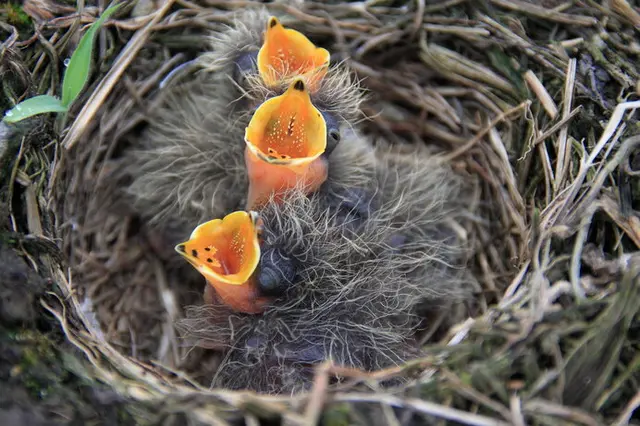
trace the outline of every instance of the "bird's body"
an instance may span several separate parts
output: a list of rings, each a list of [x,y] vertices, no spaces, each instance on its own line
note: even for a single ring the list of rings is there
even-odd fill
[[[471,282],[466,275],[463,242],[449,226],[464,214],[464,199],[459,182],[448,169],[437,165],[433,160],[405,158],[399,163],[384,155],[369,183],[357,189],[329,180],[324,189],[309,196],[300,191],[289,191],[283,203],[269,203],[259,213],[264,223],[261,268],[269,270],[295,269],[294,277],[260,315],[233,314],[226,306],[211,304],[189,308],[187,317],[179,324],[184,336],[197,340],[199,345],[228,348],[227,356],[218,370],[213,385],[275,393],[299,391],[308,387],[312,378],[313,366],[325,360],[331,360],[338,365],[369,370],[393,366],[419,354],[419,346],[413,337],[422,322],[424,310],[435,315],[470,296]]]
[[[187,317],[179,325],[185,336],[200,345],[225,348],[226,356],[215,377],[214,385],[237,389],[246,388],[267,392],[291,392],[309,387],[313,364],[329,359],[341,365],[369,370],[394,365],[420,353],[413,336],[423,318],[422,311],[435,313],[469,296],[469,286],[464,269],[463,242],[447,224],[461,217],[466,207],[459,181],[451,170],[419,152],[399,158],[364,138],[353,125],[360,112],[361,92],[345,67],[331,67],[310,96],[314,105],[323,115],[326,123],[328,174],[325,182],[313,193],[292,187],[279,201],[271,200],[257,210],[265,224],[258,280],[269,301],[261,314],[239,313],[209,297],[205,305],[189,308]],[[242,13],[234,27],[216,37],[211,51],[198,59],[205,68],[197,80],[171,89],[155,112],[144,136],[127,154],[125,171],[132,177],[128,192],[139,215],[161,233],[168,249],[186,240],[196,226],[246,207],[249,182],[245,159],[245,131],[256,109],[268,99],[284,94],[290,82],[266,86],[254,66],[268,14],[261,10]]]

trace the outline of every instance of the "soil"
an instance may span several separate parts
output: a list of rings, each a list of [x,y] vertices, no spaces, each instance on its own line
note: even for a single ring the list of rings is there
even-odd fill
[[[56,424],[65,425],[126,425],[134,423],[126,408],[127,402],[109,388],[92,379],[89,375],[84,358],[78,350],[66,341],[58,323],[42,306],[40,301],[53,287],[52,281],[40,277],[13,248],[19,246],[23,236],[10,233],[4,227],[0,231],[0,424],[4,426],[35,426]]]

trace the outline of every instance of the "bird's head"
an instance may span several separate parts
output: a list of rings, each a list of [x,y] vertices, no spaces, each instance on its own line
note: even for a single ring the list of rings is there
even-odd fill
[[[263,204],[273,195],[278,196],[291,187],[301,185],[309,192],[315,191],[327,178],[327,161],[322,157],[327,147],[327,124],[323,115],[312,103],[307,87],[302,79],[295,79],[283,95],[270,98],[258,107],[245,131],[245,140],[246,144],[245,157],[249,179],[249,191],[247,208],[252,209]]]
[[[206,222],[196,227],[187,241],[178,245],[174,248],[195,268],[205,277],[209,285],[213,287],[221,301],[237,311],[249,313],[260,313],[264,308],[264,301],[259,296],[256,284],[256,272],[260,259],[260,233],[261,223],[258,215],[254,212],[237,211],[227,215],[222,219],[217,219]]]
[[[258,70],[263,80],[267,86],[275,86],[296,76],[303,76],[312,92],[326,73],[330,60],[330,54],[326,49],[317,47],[303,34],[293,29],[286,29],[277,18],[272,16],[268,21],[263,44],[258,52],[257,61]]]
[[[222,219],[216,219],[203,223],[195,228],[188,241],[178,244],[175,248],[206,280],[208,285],[205,291],[205,299],[216,298],[235,311],[253,314],[262,313],[273,297],[282,295],[294,278],[296,271],[293,259],[278,248],[263,244],[262,238],[263,222],[258,213],[251,211],[237,211],[227,215]]]

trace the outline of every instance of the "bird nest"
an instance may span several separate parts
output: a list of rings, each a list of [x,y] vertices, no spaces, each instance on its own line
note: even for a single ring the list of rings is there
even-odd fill
[[[424,355],[404,364],[377,371],[357,371],[328,363],[317,365],[312,390],[291,396],[265,395],[209,387],[209,381],[220,360],[216,351],[184,344],[175,327],[189,305],[200,303],[203,286],[189,286],[167,272],[155,233],[122,202],[122,181],[114,178],[119,159],[141,131],[177,67],[209,48],[205,35],[233,24],[236,11],[258,5],[256,1],[140,1],[122,8],[105,25],[97,46],[100,60],[87,89],[64,126],[59,126],[61,142],[49,145],[30,143],[19,150],[11,178],[25,186],[32,185],[35,163],[48,170],[39,194],[26,193],[25,221],[13,220],[14,230],[36,235],[47,248],[37,256],[62,296],[43,304],[59,321],[68,339],[85,353],[95,377],[128,398],[135,416],[179,415],[208,424],[281,418],[296,424],[314,424],[320,417],[328,424],[407,424],[412,421],[444,419],[459,424],[625,424],[639,403],[638,314],[640,307],[637,201],[636,145],[640,142],[632,109],[638,107],[637,30],[640,14],[626,2],[531,2],[511,0],[482,2],[413,2],[405,5],[329,2],[272,3],[265,6],[349,66],[369,95],[361,108],[367,119],[358,124],[369,138],[389,140],[400,157],[409,146],[425,145],[425,156],[437,151],[457,175],[474,184],[467,213],[456,228],[472,249],[468,267],[479,284],[459,321],[451,326],[445,317],[432,318],[420,336]],[[59,77],[58,59],[68,55],[70,41],[77,38],[78,17],[72,7],[28,1],[25,10],[45,25],[28,46],[33,52],[31,75],[54,87]],[[64,262],[52,256],[45,235],[56,237]],[[86,5],[81,22],[93,23],[99,9]],[[19,69],[9,69],[18,80],[29,78]],[[343,378],[339,386],[328,385],[333,374]],[[402,386],[380,385],[402,377]]]

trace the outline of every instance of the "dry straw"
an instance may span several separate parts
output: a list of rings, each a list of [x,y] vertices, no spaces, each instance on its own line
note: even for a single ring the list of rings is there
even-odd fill
[[[100,59],[88,87],[64,129],[30,132],[17,146],[4,176],[8,200],[18,192],[26,195],[9,209],[10,226],[19,240],[38,243],[20,246],[33,268],[58,284],[41,303],[58,321],[68,340],[81,350],[92,380],[104,383],[128,399],[127,408],[141,423],[179,415],[204,424],[227,425],[238,419],[255,426],[259,419],[281,419],[288,424],[377,424],[405,425],[423,418],[438,424],[496,425],[507,424],[631,424],[640,400],[640,343],[638,318],[640,307],[640,224],[637,217],[638,151],[638,8],[628,1],[534,2],[518,0],[416,2],[277,2],[267,6],[285,22],[334,52],[335,61],[345,60],[371,95],[364,107],[364,130],[373,138],[380,136],[397,143],[426,144],[430,152],[440,151],[459,174],[477,178],[476,214],[459,227],[475,247],[470,267],[483,287],[467,320],[425,345],[427,356],[387,370],[372,372],[351,371],[328,363],[319,365],[312,391],[294,396],[270,396],[208,388],[197,367],[184,363],[188,350],[177,338],[172,323],[198,295],[178,297],[142,229],[132,218],[98,212],[115,199],[108,182],[127,135],[144,123],[145,114],[162,95],[159,85],[173,69],[204,48],[203,34],[233,23],[233,11],[256,5],[253,1],[180,0],[155,2],[142,0],[122,8],[104,25],[97,47]],[[37,22],[32,38],[19,38],[11,24],[2,23],[1,69],[5,108],[16,102],[27,86],[37,93],[57,92],[62,58],[68,57],[83,25],[93,22],[101,10],[91,2],[79,2],[79,8],[47,0],[27,0],[23,9]],[[384,389],[379,382],[399,375],[411,379],[403,388]],[[337,387],[327,386],[333,373],[346,379]]]

